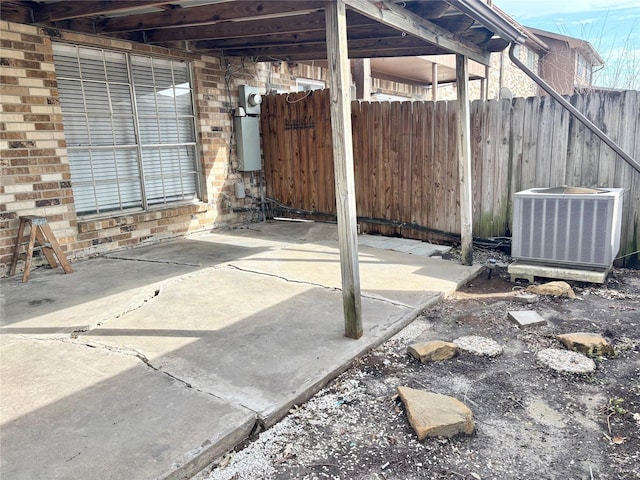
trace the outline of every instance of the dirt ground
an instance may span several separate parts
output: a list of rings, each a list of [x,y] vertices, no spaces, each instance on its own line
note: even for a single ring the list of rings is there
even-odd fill
[[[210,480],[271,479],[476,479],[640,479],[640,271],[615,269],[604,285],[570,282],[578,298],[542,297],[531,306],[502,299],[448,299],[423,312],[419,318],[392,339],[355,362],[354,366],[304,404],[292,409],[284,420],[220,459],[197,477]],[[397,386],[408,386],[456,397],[472,409],[477,431],[471,436],[417,440],[396,393]],[[595,358],[596,372],[586,375],[559,374],[536,363],[535,352],[548,347],[563,348],[555,335],[579,331],[601,333],[616,350],[613,358]],[[494,359],[463,353],[445,362],[422,364],[406,355],[407,346],[417,340],[451,340],[466,335],[480,335],[492,338],[504,347],[504,353]],[[487,271],[461,290],[467,293],[507,292],[514,288],[506,270],[508,258],[492,252],[498,264],[489,280]],[[507,316],[509,310],[535,310],[547,320],[547,325],[519,329]]]

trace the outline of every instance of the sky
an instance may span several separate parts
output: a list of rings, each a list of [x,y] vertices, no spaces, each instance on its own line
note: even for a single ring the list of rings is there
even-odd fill
[[[605,66],[594,74],[594,85],[615,88],[635,89],[640,90],[640,0],[494,0],[493,3],[523,25],[578,38],[589,41],[605,61]]]

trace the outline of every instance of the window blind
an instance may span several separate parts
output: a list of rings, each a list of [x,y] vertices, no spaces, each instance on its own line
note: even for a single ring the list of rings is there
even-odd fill
[[[188,63],[92,48],[55,43],[54,57],[70,166],[75,205],[78,214],[85,215],[148,208],[156,205],[198,199],[199,177],[192,95]]]

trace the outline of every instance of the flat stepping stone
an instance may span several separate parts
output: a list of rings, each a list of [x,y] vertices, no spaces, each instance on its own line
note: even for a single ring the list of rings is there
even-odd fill
[[[595,364],[592,359],[575,352],[566,350],[551,348],[539,350],[536,356],[537,360],[542,364],[553,370],[564,373],[579,374],[585,374],[595,371]]]
[[[409,421],[420,441],[428,437],[451,437],[460,433],[472,434],[475,429],[472,411],[463,403],[452,397],[402,386],[397,388],[398,393],[404,405]]]
[[[546,320],[540,315],[536,311],[526,310],[524,311],[508,311],[508,318],[517,324],[521,328],[529,327],[544,324],[546,324]]]
[[[532,285],[527,288],[526,291],[540,295],[544,295],[561,297],[565,297],[575,299],[576,295],[571,287],[567,282],[561,281],[554,281],[539,285]]]
[[[503,353],[503,347],[493,340],[489,338],[480,336],[463,336],[454,340],[453,343],[457,345],[459,349],[475,355],[493,357],[498,356]]]
[[[457,345],[451,342],[447,342],[438,340],[416,343],[415,343],[407,347],[407,353],[416,359],[424,363],[435,361],[442,361],[447,360],[453,357],[458,353],[458,349]]]
[[[562,342],[565,347],[570,350],[579,352],[589,356],[602,356],[607,355],[612,356],[614,355],[614,351],[610,344],[600,335],[598,334],[586,332],[577,332],[573,333],[563,334],[557,336],[558,340]]]

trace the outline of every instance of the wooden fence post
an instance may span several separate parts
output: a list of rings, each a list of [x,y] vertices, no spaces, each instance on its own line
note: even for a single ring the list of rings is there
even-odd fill
[[[466,56],[456,53],[456,74],[458,121],[457,143],[458,157],[458,164],[460,188],[460,197],[462,264],[467,265],[473,265],[472,222],[472,204],[473,200],[472,189],[471,151],[470,142],[470,120],[468,90],[468,60]]]
[[[335,178],[336,201],[340,254],[345,332],[346,337],[357,339],[363,335],[358,256],[354,169],[350,103],[350,69],[348,57],[346,15],[344,0],[325,1],[326,29],[332,127],[333,151]]]

